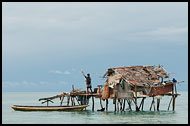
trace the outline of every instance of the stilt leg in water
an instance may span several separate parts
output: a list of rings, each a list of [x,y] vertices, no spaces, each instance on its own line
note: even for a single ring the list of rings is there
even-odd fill
[[[143,111],[144,102],[145,98],[144,99],[142,105],[141,111]]]
[[[94,97],[92,95],[92,111],[94,111]]]
[[[70,96],[68,96],[67,99],[67,106],[69,106]]]
[[[136,100],[132,99],[136,107],[136,111],[139,111],[137,104],[137,98],[134,99]]]
[[[119,100],[118,98],[117,105],[117,110],[119,113]]]
[[[170,105],[173,98],[172,96],[168,106],[168,110],[169,112]]]
[[[125,99],[122,100],[124,100],[123,103],[123,107],[122,111],[126,111],[124,110],[125,108]]]
[[[157,111],[159,111],[160,99],[157,99]]]
[[[106,111],[108,111],[108,99],[106,99]]]
[[[132,111],[131,104],[130,100],[128,98],[127,101],[130,111]]]
[[[114,109],[116,113],[116,108],[117,101],[118,100],[114,99],[115,103],[114,107],[115,109]]]
[[[102,102],[100,97],[100,101],[101,109],[103,108]]]
[[[155,101],[153,96],[153,100],[154,110],[155,112]]]
[[[153,99],[150,107],[150,111],[151,111],[153,103],[154,103],[154,99]]]
[[[173,111],[175,111],[175,94],[173,97]]]
[[[122,98],[120,101],[120,111],[122,111]]]
[[[60,103],[60,105],[61,107],[64,99],[64,96],[63,96]]]
[[[142,98],[142,100],[140,104],[138,109],[140,110],[140,108],[142,105],[144,101],[144,98]]]

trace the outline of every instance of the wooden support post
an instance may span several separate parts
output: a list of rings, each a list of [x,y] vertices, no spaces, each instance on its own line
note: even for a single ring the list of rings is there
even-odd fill
[[[117,101],[115,97],[114,101],[115,99],[115,113],[116,111],[116,107]]]
[[[117,101],[117,110],[119,113],[119,98]]]
[[[144,98],[141,109],[142,112],[143,110],[144,102],[145,98]]]
[[[74,85],[72,85],[72,92],[74,92]]]
[[[125,111],[125,99],[122,100],[124,100],[123,103],[123,107],[122,111]]]
[[[60,103],[60,105],[61,107],[64,99],[64,96],[63,95]]]
[[[159,111],[160,99],[157,99],[157,111]]]
[[[174,91],[174,87],[175,83],[173,86],[172,92],[173,102],[173,111],[175,111],[175,98]]]
[[[131,104],[131,103],[128,98],[127,101],[130,111],[132,111]]]
[[[135,84],[135,99],[136,111],[139,111],[137,104],[137,86]]]
[[[122,99],[120,99],[120,111],[122,111]]]
[[[154,112],[155,110],[155,106],[154,95],[153,98],[150,109],[151,112],[152,106],[154,106]]]
[[[71,104],[73,107],[73,100],[71,99],[73,99],[72,95],[70,99],[71,100]]]
[[[101,109],[103,108],[102,102],[100,97],[100,101]]]
[[[172,96],[168,106],[168,112],[170,107],[171,102],[173,99],[173,98]]]
[[[137,98],[132,99],[136,107],[136,111],[139,111],[138,107],[135,100],[134,99],[136,99]]]
[[[79,102],[77,97],[75,97],[75,98],[78,103],[79,106],[80,104],[80,102]]]
[[[138,109],[140,110],[140,106],[141,107],[143,103],[145,98],[143,97],[140,104]]]
[[[86,89],[86,106],[87,104],[87,97],[88,89]]]
[[[173,111],[175,111],[175,94],[173,97]]]
[[[108,99],[106,99],[106,111],[108,111]]]
[[[48,102],[49,102],[47,99],[47,105],[48,107]]]
[[[150,111],[151,111],[153,103],[154,103],[154,99],[153,99],[150,107]]]
[[[176,83],[174,84],[175,88],[175,94],[177,94],[177,92]]]
[[[70,96],[67,96],[67,106],[69,106]]]
[[[74,95],[73,100],[73,104],[75,107],[75,98],[74,100],[75,96]]]
[[[155,103],[154,98],[153,96],[153,100],[154,112],[155,110]]]
[[[74,100],[74,96],[72,96],[71,99],[72,106],[75,105]],[[72,93],[74,93],[74,85],[72,85]]]
[[[94,97],[92,95],[92,111],[94,111]]]
[[[115,106],[114,111],[116,112],[117,105],[116,92],[114,89],[114,98],[115,104],[114,108]],[[115,88],[115,87],[114,86],[114,88]]]

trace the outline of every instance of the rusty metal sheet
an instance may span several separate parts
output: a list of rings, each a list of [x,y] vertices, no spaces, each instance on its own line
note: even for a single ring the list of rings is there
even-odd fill
[[[156,87],[151,88],[151,90],[149,94],[147,95],[150,96],[163,95],[167,93],[172,91],[173,89],[173,83],[167,83],[169,84],[161,85],[160,85]]]
[[[102,97],[103,101],[104,99],[108,99],[110,94],[109,93],[109,87],[110,86],[106,85],[105,84],[104,89],[102,93]]]
[[[156,83],[160,83],[160,81],[158,80],[152,80],[152,82]]]
[[[132,80],[130,81],[129,82],[135,85],[139,85],[136,81]]]

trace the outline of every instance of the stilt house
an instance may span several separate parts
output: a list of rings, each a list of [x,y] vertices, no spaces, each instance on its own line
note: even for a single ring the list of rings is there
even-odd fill
[[[173,81],[169,79],[169,75],[166,72],[163,67],[159,65],[160,66],[135,66],[119,67],[109,68],[103,77],[108,79],[107,80],[104,84],[104,88],[102,94],[102,100],[110,98],[115,99],[131,99],[135,97],[150,97],[167,94],[173,90]]]

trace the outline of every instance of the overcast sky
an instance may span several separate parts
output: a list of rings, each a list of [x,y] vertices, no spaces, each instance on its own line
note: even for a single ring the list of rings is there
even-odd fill
[[[90,73],[92,77],[92,84],[94,89],[98,84],[102,84],[106,80],[99,78],[105,73],[108,68],[113,67],[136,65],[156,65],[161,64],[175,78],[180,81],[184,80],[186,82],[178,86],[179,90],[187,90],[188,84],[188,46],[188,3],[178,2],[174,3],[158,2],[150,3],[146,2],[142,3],[121,2],[113,3],[68,3],[61,2],[51,3],[30,2],[24,3],[20,2],[16,3],[13,2],[9,3],[3,2],[2,7],[2,54],[3,58],[2,67],[3,68],[2,75],[3,91],[56,91],[60,92],[72,90],[72,83],[77,88],[85,89],[85,80],[80,71],[84,70],[85,74]]]

